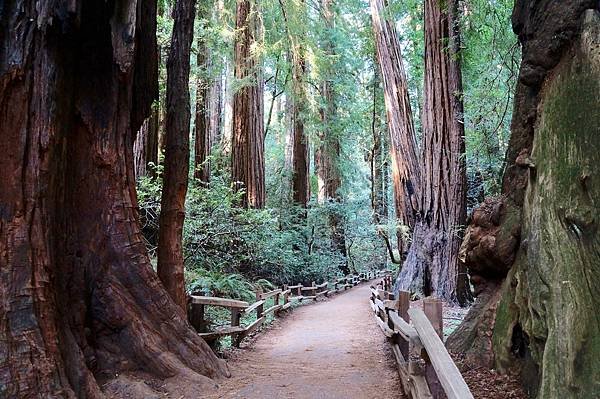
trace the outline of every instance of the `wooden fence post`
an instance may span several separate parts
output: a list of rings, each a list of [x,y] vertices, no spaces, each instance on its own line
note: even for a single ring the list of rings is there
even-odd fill
[[[402,319],[408,323],[410,323],[410,319],[408,314],[408,310],[410,306],[410,292],[404,291],[400,291],[397,302],[397,310],[398,314]],[[405,359],[408,361],[410,352],[409,342],[405,340],[401,339],[399,344],[400,350]]]
[[[263,314],[263,303],[256,308],[256,318],[259,319]],[[262,290],[258,289],[256,291],[256,300],[259,301],[261,300],[261,296]]]
[[[423,310],[428,319],[434,328],[434,329],[443,342],[443,306],[442,302],[438,299],[434,298],[425,298],[423,301]]]
[[[439,299],[433,298],[425,298],[423,301],[423,311],[427,318],[442,341],[443,343],[443,322],[442,313],[443,315],[442,303]],[[445,392],[440,382],[436,372],[426,352],[423,350],[423,356],[426,362],[425,371],[425,376],[432,394],[434,398],[446,398]]]
[[[238,327],[240,326],[241,314],[240,309],[236,308],[231,308],[231,326],[234,327]],[[232,336],[232,342],[235,348],[240,346],[241,338],[241,334],[236,334]]]
[[[289,293],[284,293],[283,298],[283,303],[284,307],[288,302],[288,299]],[[286,292],[288,289],[288,285],[284,285],[283,287],[283,291]]]
[[[198,333],[203,333],[206,329],[206,323],[204,319],[205,314],[204,305],[195,304],[195,305],[190,302],[188,304],[188,319],[190,323]],[[191,294],[199,296],[204,296],[204,292],[195,292]]]

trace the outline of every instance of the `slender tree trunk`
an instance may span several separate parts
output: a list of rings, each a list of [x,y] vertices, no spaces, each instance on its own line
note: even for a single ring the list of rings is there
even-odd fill
[[[341,184],[341,173],[339,165],[340,143],[334,129],[337,113],[336,94],[333,82],[334,68],[332,64],[324,71],[325,79],[321,84],[321,91],[325,105],[320,111],[321,121],[324,128],[320,135],[320,141],[315,153],[315,164],[318,181],[318,191],[317,196],[319,203],[324,204],[330,202],[339,205],[343,201],[339,191]],[[329,211],[329,225],[331,230],[332,246],[337,253],[344,259],[339,268],[345,273],[349,273],[347,258],[346,239],[343,219],[338,205]],[[323,46],[324,50],[332,61],[335,56],[335,50],[332,38],[334,26],[333,13],[331,9],[331,0],[321,0],[321,12],[327,31]]]
[[[413,118],[408,94],[406,77],[404,69],[399,41],[393,23],[384,19],[386,5],[384,0],[370,0],[371,15],[376,44],[378,62],[380,67],[384,90],[391,149],[392,171],[396,216],[399,222],[410,229],[414,226],[419,204],[419,197],[420,169],[418,164],[416,140],[413,123]],[[399,235],[399,250],[402,255],[409,249],[408,240]]]
[[[291,65],[292,75],[290,101],[290,110],[293,146],[292,165],[293,170],[292,179],[292,200],[296,204],[306,209],[310,196],[309,174],[310,161],[308,137],[305,133],[304,122],[307,98],[305,85],[306,63],[304,50],[298,41],[296,29],[292,30],[300,23],[299,18],[290,19],[286,10],[286,4],[281,0],[279,2],[284,20],[289,43],[289,57]],[[300,1],[298,10],[293,10],[292,16],[304,15],[305,1]]]
[[[252,0],[237,0],[236,27],[238,34],[235,43],[234,63],[236,80],[250,80],[234,94],[233,107],[232,157],[232,180],[238,189],[244,189],[241,206],[253,208],[263,208],[265,203],[265,172],[264,149],[264,84],[262,76],[262,64],[260,58],[255,53],[255,47],[261,43],[262,30],[256,2]]]
[[[292,198],[294,203],[303,207],[307,207],[310,196],[309,175],[309,169],[310,165],[309,158],[309,146],[308,139],[304,131],[303,110],[304,105],[303,98],[296,94],[292,102],[292,143],[293,149],[292,154]],[[292,74],[296,76],[293,80],[293,86],[301,85],[301,75],[304,73],[305,67],[304,59],[300,59],[300,64],[292,68],[299,70]]]
[[[388,220],[387,209],[387,195],[386,190],[387,186],[385,169],[387,169],[386,150],[386,133],[381,120],[380,110],[378,108],[378,93],[380,89],[379,73],[374,72],[373,83],[373,89],[372,130],[373,146],[370,158],[371,182],[371,203],[373,214],[373,223],[376,225],[386,225]],[[386,247],[382,246],[376,262],[379,268],[384,268],[387,263],[387,254]],[[378,234],[383,236],[390,248],[390,258],[395,259],[393,251],[386,231],[378,230]]]
[[[200,181],[208,184],[210,180],[210,168],[209,157],[212,145],[212,140],[210,128],[210,106],[211,100],[210,96],[211,90],[210,68],[211,64],[209,50],[204,37],[198,37],[198,43],[197,64],[199,71],[197,81],[195,123],[194,162],[194,177]]]
[[[386,161],[385,147],[386,141],[384,136],[383,138],[384,131],[377,106],[377,93],[380,86],[379,74],[375,72],[373,82],[372,127],[373,147],[370,159],[371,177],[371,203],[373,211],[373,223],[378,224],[387,223],[386,191],[386,186],[384,170],[387,166]]]
[[[197,65],[200,70],[197,79],[195,120],[194,177],[205,183],[209,183],[211,174],[210,155],[214,145],[220,139],[221,121],[221,74],[214,71],[219,65],[215,57],[213,57],[207,43],[206,38],[201,35],[198,39]],[[212,3],[203,6],[202,14],[207,15],[215,14],[211,17],[215,19],[219,17],[219,9],[212,10]]]
[[[458,253],[462,238],[462,229],[466,220],[466,176],[461,73],[458,53],[459,41],[456,21],[457,1],[452,0],[443,4],[436,0],[426,0],[424,13],[425,19],[425,68],[424,105],[422,115],[423,137],[422,159],[424,167],[420,186],[421,210],[413,235],[413,243],[398,279],[399,287],[427,295],[434,295],[449,301],[465,303],[470,297],[466,272],[463,264],[458,262]]]
[[[184,261],[182,244],[185,213],[185,200],[188,186],[190,117],[191,117],[189,92],[190,52],[193,36],[195,13],[195,0],[177,0],[174,11],[174,21],[170,52],[167,63],[167,105],[163,186],[159,230],[158,259],[158,274],[165,287],[174,300],[183,310],[187,305],[184,276]]]
[[[116,9],[112,3],[80,1],[56,4],[31,1],[4,2],[0,24],[0,166],[4,172],[0,201],[2,217],[0,223],[0,340],[2,348],[0,359],[0,397],[11,398],[41,397],[102,398],[114,378],[126,380],[130,372],[141,372],[152,378],[172,378],[198,385],[198,394],[210,386],[208,378],[227,374],[225,366],[187,323],[185,312],[174,303],[152,269],[140,231],[133,168],[133,136],[149,113],[154,96],[144,96],[157,90],[156,81],[137,67],[156,68],[156,60],[135,50],[154,40],[156,19],[154,2],[121,1]]]

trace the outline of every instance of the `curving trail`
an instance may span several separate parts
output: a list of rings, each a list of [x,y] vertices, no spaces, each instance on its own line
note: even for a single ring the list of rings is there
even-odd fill
[[[210,398],[237,398],[260,399],[266,398],[323,399],[374,398],[396,398],[403,397],[392,354],[372,315],[368,302],[370,284],[364,283],[344,293],[339,294],[328,300],[312,305],[297,308],[279,324],[260,336],[251,347],[239,352],[228,362],[233,377],[222,381],[217,393]]]

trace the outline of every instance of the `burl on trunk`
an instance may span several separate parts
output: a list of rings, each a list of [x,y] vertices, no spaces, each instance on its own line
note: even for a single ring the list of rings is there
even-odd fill
[[[597,282],[600,278],[600,234],[598,229],[600,188],[597,172],[600,161],[600,14],[597,1],[543,2],[522,0],[516,3],[513,15],[513,27],[523,47],[523,58],[516,91],[510,142],[502,198],[490,199],[475,214],[463,246],[464,256],[480,296],[465,322],[447,342],[451,349],[465,351],[472,362],[480,364],[482,359],[502,370],[515,367],[520,372],[524,385],[533,398],[591,398],[600,396],[600,320],[597,315],[600,304],[600,293]]]

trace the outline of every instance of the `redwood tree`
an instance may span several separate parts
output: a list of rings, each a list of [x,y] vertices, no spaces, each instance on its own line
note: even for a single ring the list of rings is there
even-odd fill
[[[244,189],[241,206],[255,208],[263,208],[265,203],[265,171],[264,148],[264,101],[263,97],[264,89],[264,84],[262,76],[262,63],[256,47],[261,43],[262,30],[256,2],[252,0],[238,0],[236,14],[236,27],[237,33],[235,41],[234,62],[235,66],[234,71],[235,77],[241,85],[234,94],[233,100],[232,143],[231,151],[232,167],[232,180],[238,189]]]
[[[340,150],[340,143],[334,128],[337,113],[336,94],[333,82],[334,72],[335,47],[332,39],[334,24],[334,16],[331,7],[331,0],[321,0],[321,12],[325,27],[327,28],[325,33],[326,37],[323,44],[324,51],[330,59],[331,64],[326,67],[324,72],[325,78],[321,84],[321,93],[324,103],[320,111],[321,120],[323,129],[319,136],[320,141],[315,152],[315,167],[318,180],[318,191],[317,196],[319,203],[323,204],[329,202],[335,204],[340,204],[342,200],[339,190],[341,186],[341,174],[339,162]],[[349,272],[346,259],[347,255],[345,231],[342,218],[336,206],[329,213],[329,222],[332,238],[332,246],[344,259],[341,269],[345,273]]]
[[[418,198],[420,179],[420,168],[418,163],[416,143],[412,113],[408,93],[406,75],[404,69],[399,40],[392,21],[384,18],[386,4],[384,0],[370,0],[371,15],[376,46],[378,62],[381,72],[390,138],[390,148],[392,165],[392,177],[396,214],[398,221],[410,229],[414,226],[419,204]],[[409,249],[408,241],[399,234],[399,251],[402,255]]]
[[[194,178],[206,183],[210,182],[211,168],[209,156],[214,145],[220,138],[222,89],[221,74],[213,71],[218,62],[214,60],[214,56],[209,47],[204,33],[198,37],[197,65],[200,70],[197,79],[195,122],[194,165]],[[206,15],[218,14],[220,10],[213,10],[216,6],[209,2],[201,7],[202,13]]]
[[[153,169],[148,169],[148,164],[158,165],[159,115],[158,104],[154,104],[149,117],[138,110],[132,117],[132,126],[141,126],[138,130],[134,142],[134,153],[135,177],[138,178],[147,175],[153,175]],[[133,101],[152,103],[158,98],[158,89],[157,85],[150,91],[145,85],[147,81],[158,82],[158,69],[154,62],[145,62],[138,66],[140,72],[135,76],[133,89],[139,99]],[[136,46],[136,53],[138,58],[143,57],[150,60],[155,60],[159,58],[156,34],[149,34],[148,39]],[[138,17],[149,21],[148,29],[152,32],[156,32],[156,25],[157,5],[155,1],[151,1],[140,8]],[[141,108],[134,104],[134,108]]]
[[[371,123],[373,146],[369,156],[371,176],[371,206],[373,213],[373,223],[377,226],[388,223],[388,202],[387,198],[388,184],[388,170],[389,168],[387,159],[388,143],[387,132],[383,121],[380,102],[381,94],[381,88],[379,74],[374,70],[372,89],[373,97]],[[381,268],[386,267],[388,251],[392,262],[401,263],[394,255],[393,246],[385,230],[378,227],[378,234],[384,238],[387,249],[383,246],[379,260],[379,265]]]
[[[174,378],[198,389],[197,396],[207,387],[208,378],[227,374],[226,368],[187,323],[185,312],[170,298],[152,269],[140,231],[137,212],[132,147],[135,133],[150,112],[152,96],[144,97],[148,93],[156,93],[156,82],[140,76],[142,62],[156,66],[156,60],[134,50],[152,39],[155,15],[142,13],[141,2],[126,0],[117,3],[80,1],[43,3],[23,0],[4,3],[0,15],[0,165],[4,173],[0,195],[0,339],[2,350],[0,361],[0,397],[103,397],[102,387],[109,387],[111,378],[122,379],[137,371],[154,378]]]
[[[305,15],[304,11],[305,5],[304,1],[299,2],[298,8],[294,7],[294,3],[290,6],[291,16],[287,11],[283,0],[279,0],[280,6],[284,20],[285,28],[289,43],[289,61],[291,65],[291,91],[289,100],[289,126],[291,130],[292,148],[292,199],[295,204],[306,207],[309,201],[310,195],[309,175],[310,161],[308,137],[305,132],[304,120],[306,112],[307,95],[305,86],[306,62],[303,48],[298,40],[298,36],[302,34],[302,29],[292,29],[301,26],[302,20],[301,16]]]
[[[600,277],[600,231],[598,225],[600,186],[596,172],[600,159],[600,6],[596,0],[582,0],[567,2],[544,2],[518,0],[513,11],[513,28],[522,46],[522,61],[515,93],[511,133],[501,196],[487,199],[473,214],[462,248],[478,298],[463,323],[447,341],[453,349],[462,351],[471,364],[485,364],[502,371],[510,370],[519,374],[531,398],[597,398],[600,376],[600,322],[597,311],[600,305],[600,293],[596,283]]]
[[[423,172],[421,176],[419,213],[412,238],[413,242],[398,278],[399,288],[434,296],[451,301],[464,303],[469,297],[467,278],[463,265],[458,263],[458,252],[462,238],[461,230],[466,220],[466,176],[461,74],[460,69],[458,29],[456,15],[458,2],[454,0],[441,3],[437,0],[425,0],[424,16],[425,44],[425,64],[424,103],[422,113],[423,136],[422,143],[422,156]]]
[[[157,269],[159,277],[174,300],[182,309],[186,309],[187,300],[185,291],[184,270],[184,261],[182,244],[185,213],[185,201],[188,185],[189,160],[190,104],[189,92],[190,52],[193,36],[195,13],[195,0],[177,0],[174,10],[174,20],[170,51],[167,62],[167,102],[164,169],[159,230],[159,239],[157,252],[158,262]]]

